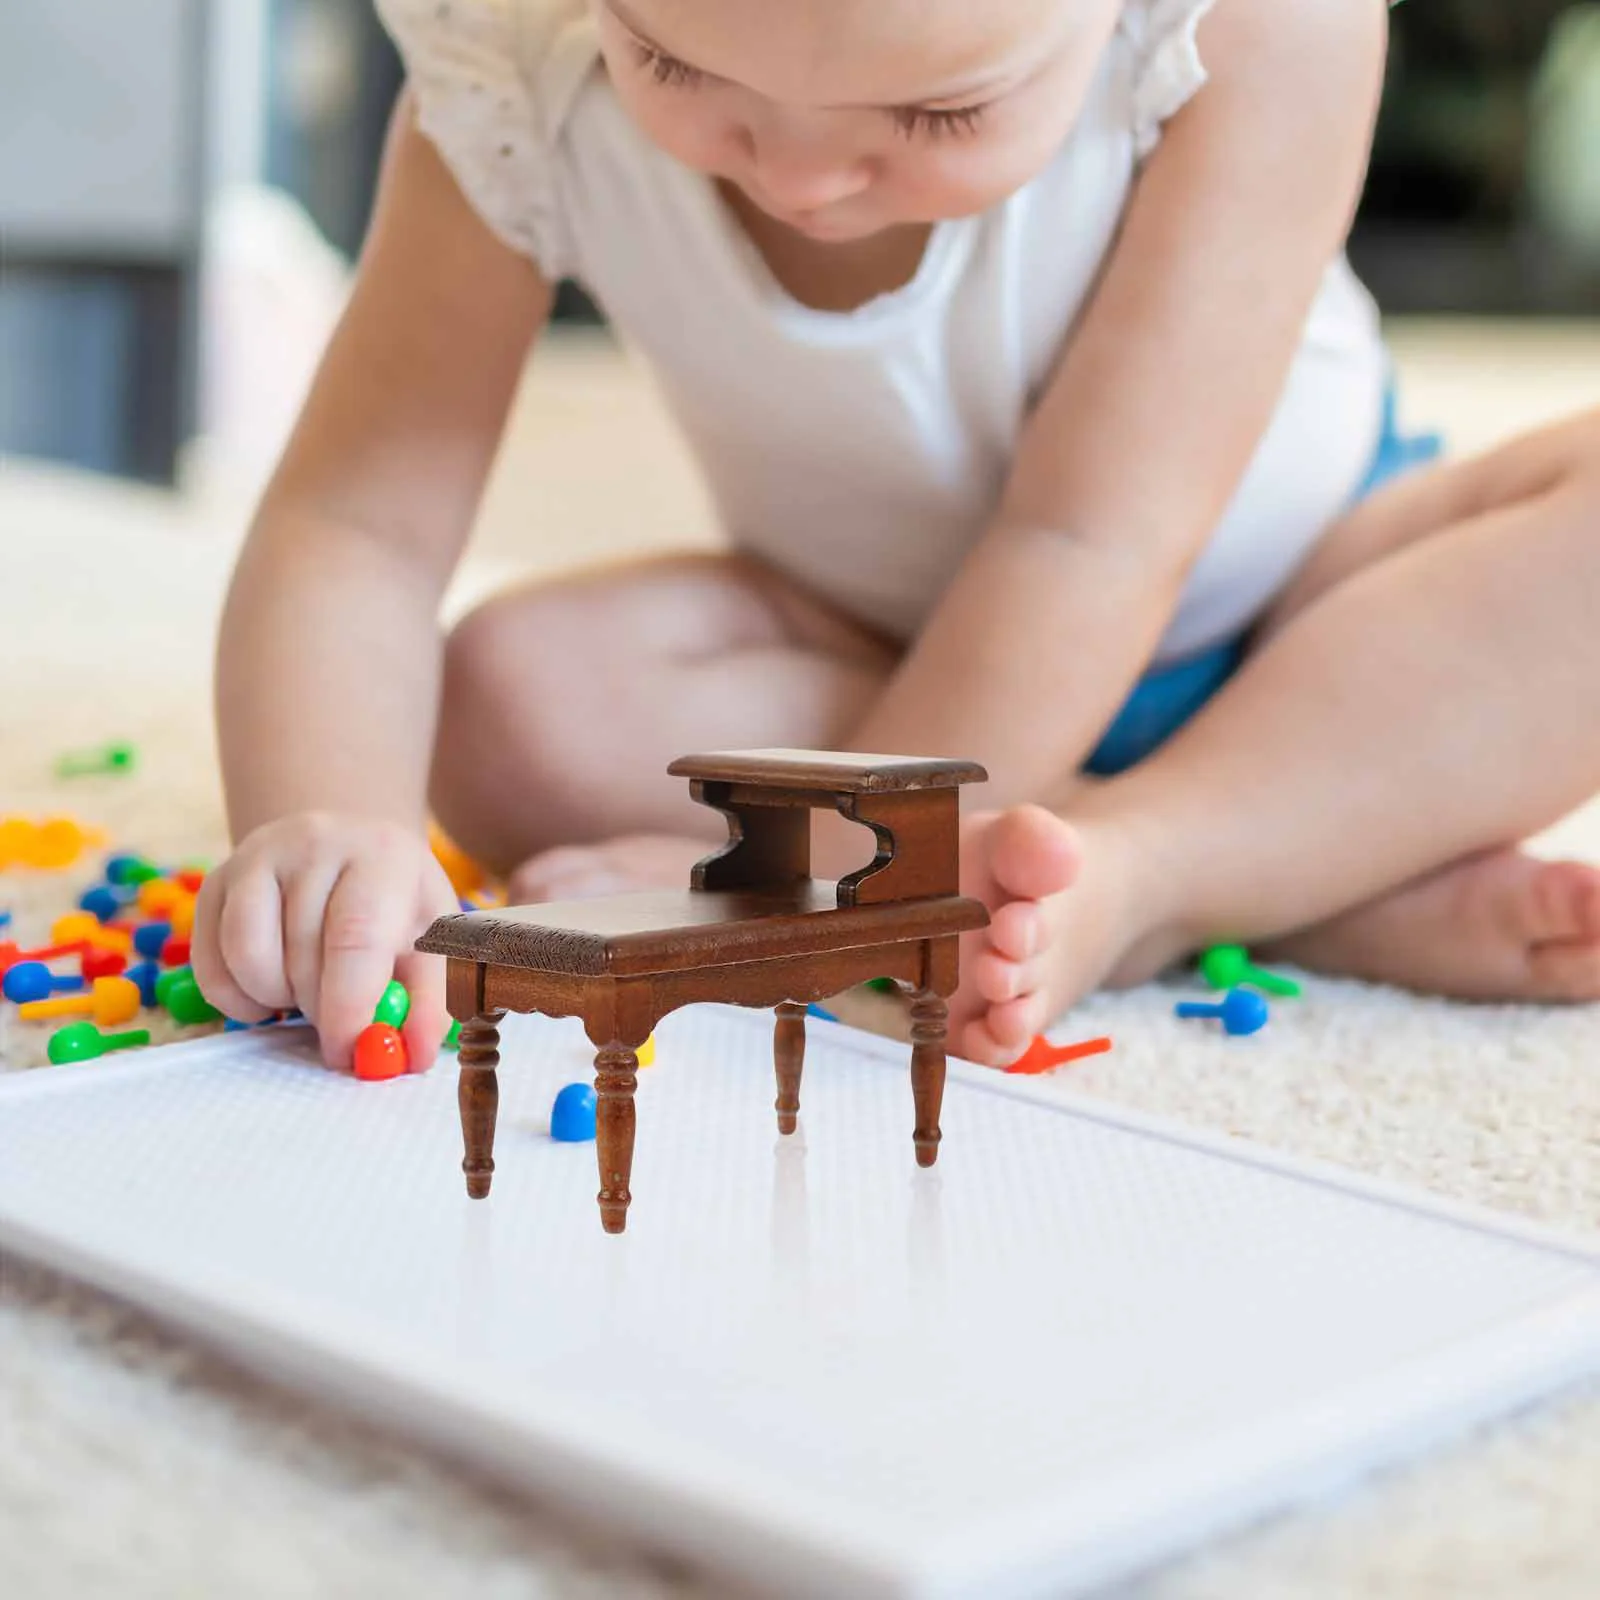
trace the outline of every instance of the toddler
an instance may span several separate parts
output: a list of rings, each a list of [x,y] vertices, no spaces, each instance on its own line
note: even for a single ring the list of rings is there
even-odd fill
[[[951,1044],[996,1065],[1089,990],[1141,981],[1202,944],[1237,939],[1308,967],[1484,1000],[1600,998],[1600,871],[1523,854],[1519,842],[1600,789],[1600,415],[1582,416],[1471,461],[1403,473],[1376,310],[1342,258],[1384,76],[1383,0],[450,0],[379,0],[408,68],[355,291],[242,556],[221,631],[217,708],[235,853],[204,887],[194,962],[205,993],[242,1020],[298,1005],[317,1023],[329,1062],[343,1061],[391,973],[412,988],[411,1058],[430,1062],[443,1029],[441,964],[411,954],[412,939],[455,900],[422,835],[428,810],[524,902],[683,882],[724,830],[664,768],[692,749],[797,746],[974,757],[991,772],[985,810],[964,822],[964,879],[994,917],[965,952]],[[442,637],[437,617],[527,353],[570,274],[652,366],[707,478],[729,553],[669,555],[503,593]],[[865,832],[832,816],[818,821],[818,871],[847,871],[871,854]]]

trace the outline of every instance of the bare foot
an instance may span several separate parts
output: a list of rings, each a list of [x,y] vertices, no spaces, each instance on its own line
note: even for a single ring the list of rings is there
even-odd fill
[[[1054,1001],[1046,986],[1050,965],[1047,958],[1057,932],[1056,902],[1073,897],[1083,858],[1075,831],[1058,816],[1036,805],[1021,805],[1003,812],[979,812],[963,819],[961,838],[961,891],[983,902],[992,914],[988,928],[964,938],[961,953],[961,983],[950,1009],[950,1041],[957,1054],[989,1065],[1002,1066],[1017,1058],[1046,1020]]]
[[[664,834],[625,835],[598,844],[558,847],[530,858],[512,873],[507,884],[508,903],[515,905],[579,899],[657,888],[687,888],[693,864],[716,848],[702,839]]]
[[[1545,862],[1518,850],[1504,849],[1466,858],[1320,925],[1262,948],[1262,955],[1326,973],[1394,984],[1428,993],[1480,1001],[1586,1002],[1600,999],[1600,867],[1575,861]]]
[[[986,1065],[1005,1066],[1018,1058],[1036,1035],[1081,999],[1103,986],[1124,987],[1148,981],[1183,951],[1183,939],[1169,924],[1159,849],[1102,821],[1074,827],[1037,806],[1024,806],[1002,814],[977,814],[963,826],[963,889],[991,906],[991,926],[964,946],[961,989],[952,1007],[952,1040],[961,1055]]]

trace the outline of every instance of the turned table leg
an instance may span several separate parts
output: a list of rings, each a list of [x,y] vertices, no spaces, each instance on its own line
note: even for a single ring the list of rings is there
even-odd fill
[[[923,989],[914,996],[911,1013],[911,1036],[913,1044],[911,1074],[916,1120],[914,1134],[916,1157],[919,1167],[930,1167],[936,1162],[941,1135],[939,1123],[946,1075],[946,1043],[948,1008],[945,998]]]
[[[489,1194],[494,1168],[493,1152],[498,1103],[498,1025],[504,1013],[497,1011],[485,1013],[463,1024],[460,1035],[458,1097],[465,1149],[463,1165],[469,1198],[482,1199]]]
[[[604,1231],[617,1235],[624,1231],[631,1198],[630,1184],[636,1124],[634,1099],[637,1079],[637,1057],[635,1049],[617,1042],[601,1048],[596,1055],[597,1155],[601,1186],[598,1197]]]
[[[774,1053],[778,1093],[775,1105],[780,1135],[795,1133],[800,1105],[799,1096],[805,1049],[805,1024],[806,1007],[803,1003],[786,1001],[778,1004],[774,1040]]]

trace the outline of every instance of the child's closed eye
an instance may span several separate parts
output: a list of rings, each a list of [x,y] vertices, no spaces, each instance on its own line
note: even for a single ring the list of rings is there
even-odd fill
[[[907,106],[886,108],[898,130],[908,138],[922,137],[932,139],[969,136],[976,132],[987,110],[983,105],[954,108]],[[640,65],[658,85],[694,89],[707,81],[708,73],[642,40],[635,39],[633,43]]]
[[[920,136],[936,139],[950,137],[965,137],[975,133],[983,120],[987,108],[980,105],[959,108],[941,109],[914,106],[893,108],[891,112],[897,128],[908,138]]]

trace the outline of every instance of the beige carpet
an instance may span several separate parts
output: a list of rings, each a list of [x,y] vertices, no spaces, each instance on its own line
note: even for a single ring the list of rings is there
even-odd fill
[[[665,1571],[393,1440],[251,1380],[89,1293],[0,1258],[0,1596],[474,1596],[731,1595],[705,1579]],[[1467,1009],[1349,985],[1318,984],[1256,1041],[1225,1043],[1179,1027],[1159,990],[1095,1002],[1083,1026],[1115,1034],[1118,1051],[1073,1077],[1073,1088],[1589,1232],[1600,1230],[1600,1010]],[[0,477],[0,813],[75,810],[125,845],[168,857],[216,852],[222,843],[205,682],[217,603],[244,514],[236,490],[174,500],[12,465]],[[1573,1596],[1600,1594],[1600,1389],[1488,1434],[1331,1505],[1318,1505],[1172,1568],[1133,1591],[1144,1600],[1302,1596]],[[516,571],[706,535],[704,507],[646,389],[602,348],[557,346],[524,398],[456,604]],[[1403,329],[1397,339],[1412,416],[1443,423],[1467,446],[1600,396],[1600,337],[1592,330]],[[136,777],[63,788],[50,777],[56,751],[111,736],[137,739],[145,759]],[[71,900],[78,878],[0,876],[0,899],[30,936]],[[0,1065],[22,1069],[40,1060],[42,1038],[0,1020]],[[630,436],[629,474],[599,471],[595,444],[609,426]],[[1591,811],[1551,842],[1600,858],[1600,816]]]

